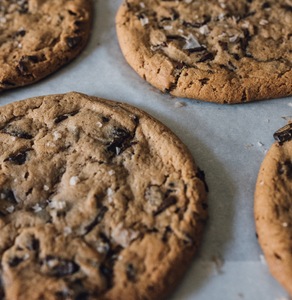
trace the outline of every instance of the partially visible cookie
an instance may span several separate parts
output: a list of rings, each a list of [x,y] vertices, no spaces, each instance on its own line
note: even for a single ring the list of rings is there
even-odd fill
[[[260,169],[256,186],[254,211],[256,224],[256,230],[259,242],[262,248],[271,272],[292,296],[292,202],[292,123],[288,125],[276,132],[274,136],[277,141],[269,150],[262,164]]]
[[[0,91],[30,84],[39,80],[50,74],[74,58],[84,47],[89,37],[92,17],[92,0],[0,0]]]
[[[184,97],[219,103],[239,103],[262,99],[283,97],[292,94],[292,41],[290,37],[292,33],[292,1],[280,0],[276,1],[250,0],[183,0],[179,1],[169,0],[125,0],[119,9],[116,19],[117,34],[123,54],[128,62],[140,76],[162,91],[180,97]]]
[[[207,218],[206,185],[203,172],[197,167],[188,149],[168,128],[146,113],[127,104],[96,98],[73,92],[68,94],[39,97],[16,102],[0,108],[0,251],[3,291],[7,300],[72,300],[131,300],[160,299],[171,291],[180,280],[199,245],[203,226]]]

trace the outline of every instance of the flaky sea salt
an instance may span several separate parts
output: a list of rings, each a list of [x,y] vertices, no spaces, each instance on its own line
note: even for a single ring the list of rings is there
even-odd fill
[[[61,139],[62,136],[61,133],[60,133],[56,131],[56,132],[53,133],[54,139],[54,141],[58,141],[56,140]]]
[[[145,8],[145,4],[142,2],[140,2],[140,4],[141,8]]]
[[[266,265],[267,264],[265,258],[265,256],[263,255],[261,255],[259,256],[262,264]]]
[[[265,25],[269,23],[267,20],[262,19],[259,23],[261,25]]]
[[[101,128],[103,125],[101,122],[97,122],[98,127]]]
[[[32,207],[35,213],[36,213],[42,210],[42,209],[39,205],[38,203]]]
[[[200,32],[201,34],[208,35],[210,33],[209,29],[207,25],[202,25],[204,26],[200,27]]]
[[[235,42],[237,40],[238,36],[239,35],[235,35],[235,36],[229,38],[230,42]]]
[[[141,25],[144,26],[149,23],[149,21],[147,17],[142,17],[144,18],[140,18]]]
[[[223,37],[227,35],[226,33],[223,33],[217,36],[220,38]]]
[[[262,147],[263,145],[264,147],[264,144],[260,142],[258,142],[258,146]]]
[[[164,30],[169,30],[173,29],[173,26],[167,25],[168,26],[164,26]]]
[[[261,180],[260,185],[263,185],[264,183],[264,181],[262,181]]]
[[[186,105],[184,104],[186,103],[183,103],[178,101],[177,102],[176,101],[174,105],[176,108],[180,108]]]
[[[186,43],[183,48],[184,49],[191,49],[201,47],[201,45],[200,44],[192,34],[188,34],[190,35],[186,38]]]
[[[70,227],[66,226],[65,228],[64,226],[64,235],[65,237],[72,233],[72,229]]]
[[[114,175],[115,173],[115,171],[113,170],[111,170],[108,172],[110,176]]]
[[[43,187],[46,192],[47,190],[48,192],[49,188],[47,185],[43,185],[45,186]]]
[[[72,176],[74,177],[71,177],[69,183],[71,186],[75,186],[79,181],[80,183],[80,179],[76,176]]]
[[[110,188],[108,188],[107,193],[108,196],[110,196],[114,194],[114,191]]]
[[[9,206],[11,207],[7,207],[6,210],[10,213],[12,213],[14,210],[14,206]]]
[[[116,155],[119,155],[121,150],[119,147],[116,147]]]
[[[283,225],[283,227],[287,227],[288,225],[289,224],[285,222],[281,225]]]

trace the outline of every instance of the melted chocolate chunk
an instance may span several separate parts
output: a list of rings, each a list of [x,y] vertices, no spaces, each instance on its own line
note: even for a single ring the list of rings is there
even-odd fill
[[[234,58],[238,61],[240,58],[238,54],[234,53],[235,54],[232,54]]]
[[[209,82],[207,81],[211,80],[208,78],[205,78],[198,80],[202,83],[202,87],[203,86]]]
[[[109,118],[103,116],[102,119],[103,122],[105,123],[109,122]]]
[[[184,21],[183,24],[185,26],[189,26],[195,28],[199,28],[203,26],[204,24],[205,23],[193,22],[188,22]]]
[[[34,137],[28,133],[24,132],[21,128],[18,127],[13,124],[11,124],[9,125],[3,129],[3,132],[12,136],[15,136],[19,138],[27,139],[31,139]]]
[[[203,171],[199,169],[195,176],[201,180],[204,184],[206,192],[209,192],[209,189],[207,184],[205,180],[205,175],[204,171]]]
[[[89,233],[98,223],[100,223],[108,209],[106,206],[103,206],[100,210],[98,214],[95,219],[94,219],[92,223],[91,223],[87,226],[85,228],[86,232],[85,235]]]
[[[28,71],[28,70],[23,61],[21,60],[23,59],[20,59],[17,66],[18,69],[22,75],[27,75]]]
[[[129,132],[125,130],[114,126],[112,129],[113,140],[110,144],[107,149],[112,152],[116,153],[117,151],[116,147],[117,148],[121,149],[120,150],[119,154],[123,152],[127,147],[128,146],[127,144],[129,137],[130,139],[130,134]]]
[[[55,120],[56,125],[57,124],[63,121],[69,117],[65,115],[60,115],[62,116],[58,116]]]
[[[190,53],[199,52],[206,50],[206,48],[202,46],[198,47],[197,47],[189,49],[188,50]]]
[[[288,124],[275,132],[273,136],[275,140],[279,142],[281,146],[281,144],[292,139],[292,124]]]
[[[176,204],[177,200],[175,196],[170,196],[165,199],[164,199],[163,203],[159,206],[157,211],[155,212],[153,212],[153,216],[156,216],[161,213],[167,208],[175,204]]]
[[[101,264],[99,268],[101,273],[108,279],[109,279],[111,275],[111,271],[103,264]]]
[[[12,190],[6,189],[2,189],[4,190],[0,190],[1,195],[1,199],[3,199],[7,201],[8,201],[13,204],[17,204],[18,203]]]
[[[74,37],[67,37],[66,40],[66,44],[67,44],[69,48],[73,49],[77,46],[79,45],[82,40],[82,37],[81,36],[78,36]]]
[[[15,84],[8,81],[3,81],[1,82],[0,83],[0,84],[10,86],[15,86]]]
[[[11,267],[15,267],[19,265],[23,260],[23,258],[14,257],[13,259],[8,262],[9,266]]]
[[[219,45],[221,46],[222,50],[228,50],[228,46],[227,42],[219,41]]]
[[[28,56],[28,59],[34,63],[38,63],[39,61],[37,56]]]
[[[12,38],[15,38],[19,36],[24,37],[26,33],[27,32],[23,29],[19,31],[12,35]]]
[[[27,152],[23,152],[23,153],[18,154],[14,156],[8,158],[4,160],[4,162],[9,161],[14,163],[18,165],[21,165],[25,163],[26,161],[27,156]]]
[[[279,174],[284,175],[287,177],[291,179],[292,177],[292,165],[291,161],[286,161],[284,164],[280,164],[279,171],[278,169]]]
[[[51,269],[49,273],[49,275],[57,277],[62,277],[66,276],[71,275],[79,271],[79,267],[75,262],[71,260],[63,259],[52,256],[46,256],[45,260],[44,261],[48,266],[53,265],[54,265]],[[52,262],[52,264],[49,263]]]
[[[126,267],[126,272],[128,279],[132,281],[134,279],[135,275],[135,270],[133,264],[129,263],[131,264],[128,264]]]
[[[210,60],[214,58],[212,53],[208,52],[207,52],[205,53],[204,53],[198,62],[204,62],[208,60]]]

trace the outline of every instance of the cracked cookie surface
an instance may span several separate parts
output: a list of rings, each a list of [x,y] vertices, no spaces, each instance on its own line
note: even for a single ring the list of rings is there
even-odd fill
[[[184,97],[219,103],[240,103],[249,101],[287,96],[292,94],[292,42],[291,38],[292,30],[292,4],[290,0],[269,1],[263,0],[127,0],[121,5],[116,18],[117,33],[122,51],[127,61],[141,77],[164,92],[180,97]]]
[[[271,146],[262,164],[260,169],[256,186],[254,211],[257,236],[264,253],[271,272],[275,277],[292,296],[292,256],[291,252],[292,244],[292,148],[292,124],[290,124],[276,132],[274,136],[278,141]]]
[[[181,278],[198,247],[204,223],[207,219],[206,186],[203,172],[197,167],[187,147],[165,126],[144,112],[129,105],[72,92],[68,94],[39,97],[23,100],[0,108],[0,224],[1,292],[7,300],[61,300],[87,300],[91,299],[108,300],[160,299],[171,291]]]
[[[4,90],[26,85],[37,81],[45,77],[58,69],[63,65],[73,59],[84,47],[89,37],[92,17],[92,0],[0,0],[0,92]]]

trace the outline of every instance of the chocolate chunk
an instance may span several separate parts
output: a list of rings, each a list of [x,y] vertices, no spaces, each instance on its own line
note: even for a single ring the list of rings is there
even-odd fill
[[[170,42],[172,40],[183,40],[185,39],[181,36],[177,35],[169,35],[171,36],[166,36],[167,40],[167,42]]]
[[[8,201],[13,204],[17,204],[18,203],[12,190],[8,189],[2,189],[4,190],[0,190],[1,195],[1,199],[3,199],[7,201]]]
[[[275,140],[279,142],[281,144],[292,139],[292,124],[288,124],[275,132],[273,136]]]
[[[263,3],[262,8],[263,9],[270,8],[270,4],[268,2],[264,2],[266,3]]]
[[[159,206],[157,211],[155,212],[153,212],[153,216],[156,216],[164,211],[164,210],[173,205],[176,204],[177,200],[175,196],[170,196],[165,199],[164,199],[163,203]]]
[[[68,10],[68,13],[71,15],[76,16],[77,14],[70,10]]]
[[[28,56],[28,59],[34,63],[38,63],[39,61],[37,56]]]
[[[69,117],[65,115],[60,115],[62,116],[58,116],[55,120],[56,125],[57,124],[63,121]]]
[[[203,171],[199,169],[195,176],[201,180],[204,184],[206,192],[209,192],[209,189],[207,184],[205,180],[205,175],[204,171]]]
[[[66,40],[66,44],[67,44],[69,48],[73,49],[77,46],[79,45],[82,40],[82,37],[81,36],[78,36],[74,37],[67,37]]]
[[[282,8],[287,11],[292,12],[292,6],[288,5],[281,5],[281,9]]]
[[[76,296],[74,300],[89,300],[91,295],[90,294],[88,291],[83,291],[81,292]]]
[[[198,62],[204,62],[210,59],[213,59],[214,58],[212,53],[208,52],[207,52],[204,54],[203,55]]]
[[[188,50],[190,53],[199,52],[206,50],[206,48],[202,46],[201,47],[197,47],[189,49]]]
[[[160,22],[169,21],[173,20],[171,18],[167,18],[165,17],[161,19]]]
[[[52,269],[51,267],[50,270],[49,275],[57,277],[62,277],[66,276],[71,275],[79,271],[79,267],[75,262],[71,260],[58,258],[53,256],[46,256],[45,260],[44,261],[48,266],[53,265]]]
[[[246,36],[245,38],[241,39],[241,47],[243,51],[247,51],[246,50],[248,46],[248,39]]]
[[[208,83],[208,81],[211,79],[207,78],[202,78],[204,79],[200,79],[198,80],[202,83],[202,87],[203,86]]]
[[[227,42],[219,41],[219,45],[221,46],[222,50],[228,50],[228,46]]]
[[[26,161],[27,156],[27,152],[23,152],[23,153],[18,154],[14,156],[8,158],[4,160],[4,162],[9,161],[14,163],[18,165],[21,165],[25,163]]]
[[[103,116],[102,119],[103,122],[105,123],[109,122],[109,118]]]
[[[23,258],[14,257],[13,259],[8,262],[9,266],[12,267],[16,267],[18,265],[23,261]]]
[[[19,36],[24,37],[26,33],[26,30],[23,29],[17,32],[12,35],[12,38],[15,38]]]
[[[36,240],[34,236],[30,236],[32,237],[28,240],[26,247],[28,250],[33,251],[37,251],[39,248],[39,241],[37,239]]]
[[[281,175],[285,175],[286,177],[291,179],[292,177],[292,165],[291,161],[287,161],[283,164],[280,164],[279,173]]]
[[[19,138],[27,139],[31,139],[34,137],[28,133],[25,132],[20,128],[13,124],[11,124],[9,125],[3,129],[3,132],[12,136],[15,136]]]
[[[202,206],[204,210],[207,210],[208,208],[208,204],[204,203],[202,203]]]
[[[185,62],[182,61],[178,62],[177,66],[175,67],[180,70],[181,69],[183,68],[185,64],[183,63]]]
[[[235,54],[232,54],[234,58],[238,61],[240,58],[238,54],[234,53]]]
[[[100,210],[96,217],[89,225],[85,227],[85,231],[86,231],[85,235],[89,233],[98,223],[100,223],[108,209],[106,206],[103,206]]]
[[[132,281],[134,279],[135,275],[135,271],[134,267],[132,263],[128,264],[127,264],[126,268],[126,272],[128,279]]]
[[[23,59],[20,59],[17,66],[18,69],[22,75],[27,75],[28,71],[27,67],[25,65],[22,60]]]
[[[183,21],[183,25],[185,26],[189,26],[195,28],[199,28],[203,26],[204,24],[205,23],[193,22],[189,22]]]
[[[107,278],[109,279],[111,274],[111,272],[108,267],[103,264],[101,264],[99,268],[101,273]]]
[[[114,126],[112,129],[113,140],[110,144],[107,149],[112,152],[116,153],[116,148],[118,148],[120,149],[120,153],[122,153],[129,145],[126,144],[127,140],[130,138],[130,134],[129,132],[125,130]]]

